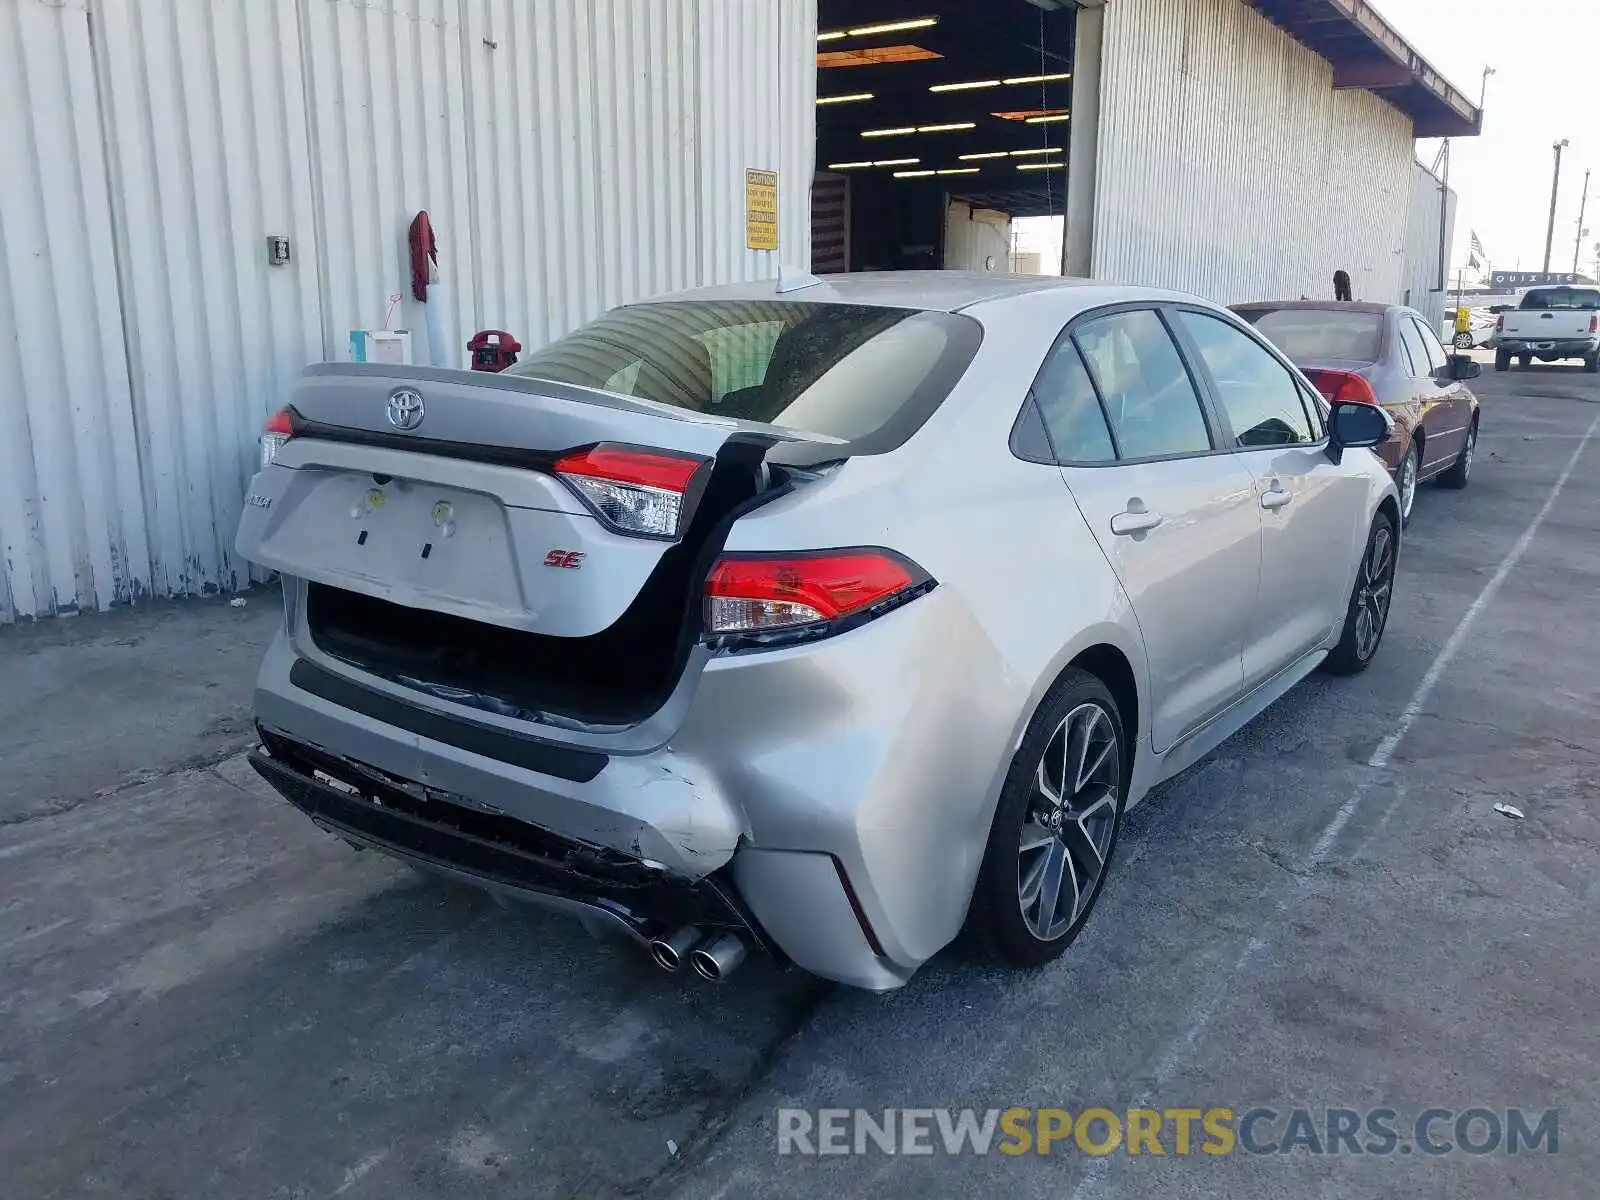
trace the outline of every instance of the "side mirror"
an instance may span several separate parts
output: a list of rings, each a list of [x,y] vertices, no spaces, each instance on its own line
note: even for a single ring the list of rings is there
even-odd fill
[[[1393,420],[1384,409],[1372,404],[1342,401],[1332,404],[1328,420],[1329,438],[1329,457],[1336,463],[1341,462],[1343,450],[1350,448],[1369,448],[1378,446],[1388,439],[1393,429]]]
[[[1478,378],[1482,372],[1481,365],[1468,355],[1455,355],[1450,358],[1449,367],[1450,378],[1457,381],[1463,381]]]

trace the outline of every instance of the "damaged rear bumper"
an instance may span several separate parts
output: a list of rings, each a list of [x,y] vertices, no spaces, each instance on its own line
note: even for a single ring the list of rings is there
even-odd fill
[[[686,926],[735,932],[770,951],[774,949],[738,903],[729,882],[713,877],[690,881],[605,847],[582,843],[520,821],[480,811],[454,796],[432,794],[363,764],[314,749],[263,726],[261,745],[248,756],[252,767],[279,793],[321,827],[359,846],[376,849],[495,892],[607,925],[641,943],[663,932]]]

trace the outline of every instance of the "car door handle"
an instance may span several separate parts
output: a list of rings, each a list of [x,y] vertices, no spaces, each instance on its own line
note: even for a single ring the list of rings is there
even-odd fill
[[[1276,510],[1285,507],[1293,501],[1293,493],[1279,488],[1273,488],[1262,493],[1260,500],[1261,508],[1269,510]]]
[[[1113,534],[1119,536],[1131,536],[1147,532],[1161,525],[1163,520],[1160,514],[1147,511],[1127,511],[1113,515],[1110,528]]]

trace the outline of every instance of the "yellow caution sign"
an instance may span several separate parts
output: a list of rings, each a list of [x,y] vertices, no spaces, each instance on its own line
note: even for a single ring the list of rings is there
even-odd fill
[[[778,173],[765,170],[747,169],[745,173],[746,199],[746,245],[749,250],[774,251],[779,248],[778,216]]]

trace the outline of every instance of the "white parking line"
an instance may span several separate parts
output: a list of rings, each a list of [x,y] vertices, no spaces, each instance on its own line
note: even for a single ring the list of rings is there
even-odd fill
[[[1553,486],[1543,506],[1509,552],[1493,576],[1471,605],[1426,673],[1401,715],[1394,729],[1379,745],[1368,762],[1374,768],[1385,768],[1419,715],[1446,668],[1464,643],[1471,627],[1525,553],[1554,506],[1583,452],[1600,426],[1598,414],[1575,449],[1566,467]]]

